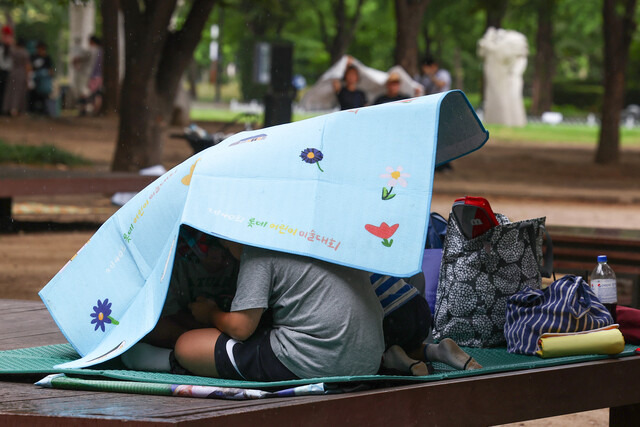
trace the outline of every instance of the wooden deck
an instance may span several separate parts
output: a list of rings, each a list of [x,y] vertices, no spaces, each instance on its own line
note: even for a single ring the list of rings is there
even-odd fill
[[[0,425],[63,426],[145,425],[218,426],[235,425],[277,426],[300,425],[320,426],[365,425],[378,426],[430,424],[445,425],[485,426],[608,407],[612,407],[610,425],[633,425],[640,417],[640,357],[627,357],[617,360],[606,360],[547,368],[481,376],[329,396],[282,398],[240,402],[219,400],[44,389],[31,384],[40,377],[28,378],[9,376],[0,377]],[[42,304],[31,301],[0,300],[0,350],[61,343],[65,341]]]

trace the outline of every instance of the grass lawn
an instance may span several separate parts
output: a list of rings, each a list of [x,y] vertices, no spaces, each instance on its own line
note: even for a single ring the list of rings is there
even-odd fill
[[[190,118],[195,121],[213,121],[228,122],[233,121],[242,117],[242,113],[238,111],[234,111],[223,109],[214,109],[210,108],[204,109],[191,108]],[[317,116],[318,114],[309,113],[305,114],[293,114],[293,121],[297,121]],[[258,116],[258,120],[261,124],[265,115],[261,114]]]
[[[492,139],[506,142],[523,143],[554,143],[588,145],[597,145],[599,128],[582,125],[553,125],[538,123],[533,123],[521,128],[515,128],[497,125],[486,125]],[[191,109],[191,119],[197,121],[216,121],[227,122],[235,120],[241,113],[222,109]],[[640,146],[640,128],[628,129],[622,126],[621,131],[622,138],[621,142],[622,146]],[[227,102],[233,98],[238,99],[240,95],[240,88],[237,81],[232,81],[222,86],[222,100]],[[214,96],[214,87],[206,82],[198,85],[199,98],[203,101],[212,101]],[[583,113],[575,110],[575,107],[554,106],[554,111],[560,111],[568,117],[574,115]],[[480,93],[467,93],[466,95],[472,105],[477,106],[481,103]],[[296,121],[316,116],[318,114],[294,114],[293,120]],[[525,104],[528,108],[531,102],[530,98],[525,98]],[[264,117],[260,115],[258,122],[262,123]]]
[[[597,145],[599,127],[582,125],[554,125],[539,123],[530,123],[524,127],[519,128],[496,125],[486,125],[492,139],[508,142],[521,143],[554,143],[588,145]],[[225,122],[232,121],[239,117],[241,113],[224,109],[191,109],[191,119],[197,121],[218,121]],[[621,130],[622,140],[622,146],[640,146],[640,127],[629,129],[623,126]],[[310,113],[308,114],[294,114],[293,120],[298,121],[318,115]],[[262,122],[264,117],[260,115],[257,121]]]
[[[492,139],[513,142],[559,143],[577,144],[582,145],[596,145],[598,140],[599,127],[595,126],[577,125],[553,125],[538,123],[532,123],[520,128],[509,127],[498,125],[486,125]],[[640,146],[640,128],[636,128],[628,129],[622,126],[621,131],[621,142],[623,146]]]
[[[240,114],[239,112],[226,109],[200,109],[192,108],[190,114],[191,120],[198,121],[211,121],[230,122],[235,120]],[[262,116],[260,116],[260,121],[262,120]]]

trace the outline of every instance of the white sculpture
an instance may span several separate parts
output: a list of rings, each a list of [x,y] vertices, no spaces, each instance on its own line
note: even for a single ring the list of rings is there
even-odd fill
[[[72,65],[75,58],[80,58],[88,52],[89,48],[89,38],[95,31],[95,19],[96,13],[95,2],[92,0],[84,2],[69,2],[69,64]],[[83,92],[88,85],[89,75],[91,71],[82,72],[77,65],[67,67],[69,80],[72,84],[72,95],[76,98],[83,96],[88,96],[88,94]]]
[[[510,126],[524,126],[527,122],[523,100],[523,81],[522,77],[527,65],[528,45],[526,37],[522,34],[513,30],[497,29],[490,27],[478,42],[477,55],[484,59],[484,120],[488,123],[504,124]]]

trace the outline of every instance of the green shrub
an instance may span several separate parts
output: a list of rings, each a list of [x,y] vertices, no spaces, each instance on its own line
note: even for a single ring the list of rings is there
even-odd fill
[[[37,164],[63,164],[69,166],[78,166],[92,164],[89,160],[49,144],[38,146],[32,146],[8,144],[0,139],[0,163]]]
[[[591,81],[562,81],[553,83],[553,104],[560,106],[571,106],[576,107],[586,112],[597,112],[601,111],[603,93],[604,89],[600,83]]]

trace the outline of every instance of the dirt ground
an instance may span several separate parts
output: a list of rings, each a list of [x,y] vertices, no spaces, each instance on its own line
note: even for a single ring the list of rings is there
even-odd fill
[[[507,142],[490,139],[484,148],[453,163],[453,170],[437,174],[434,183],[432,210],[447,215],[454,199],[464,195],[478,195],[487,197],[495,210],[516,220],[546,215],[548,224],[599,227],[640,228],[640,149],[624,149],[619,165],[599,166],[593,163],[594,147],[579,147],[564,145],[534,145],[524,142]],[[31,231],[27,229],[11,234],[0,234],[0,298],[38,300],[37,293],[84,243],[93,233],[93,228],[80,230],[54,231]],[[113,118],[62,118],[57,120],[24,117],[13,119],[2,117],[0,121],[0,138],[6,142],[30,145],[52,144],[91,159],[94,169],[108,170],[117,134],[117,120]],[[42,196],[15,199],[14,213],[16,220],[69,222],[80,221],[102,222],[116,210],[106,196]],[[608,409],[513,425],[608,425]],[[191,149],[184,140],[168,139],[165,144],[163,157],[165,167],[169,168],[191,155]],[[214,123],[201,123],[204,128],[214,133],[222,126]],[[93,209],[82,211],[76,207],[89,205]],[[178,127],[171,132],[181,132]]]

